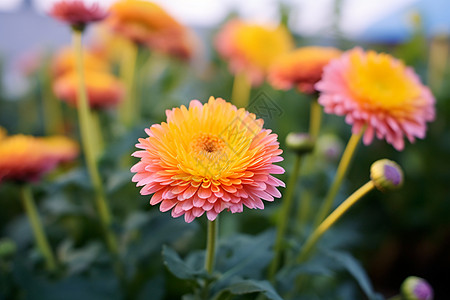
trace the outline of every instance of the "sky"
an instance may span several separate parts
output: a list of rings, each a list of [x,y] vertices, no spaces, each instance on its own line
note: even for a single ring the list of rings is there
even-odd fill
[[[259,22],[279,22],[278,5],[280,1],[291,7],[291,29],[298,33],[306,35],[314,35],[331,26],[334,0],[248,0],[244,1],[240,0],[154,0],[169,11],[172,15],[188,26],[199,27],[214,27],[221,23],[231,10],[238,11],[243,18]],[[416,0],[343,0],[341,30],[349,37],[356,36],[365,30],[370,24],[393,11],[418,1]],[[0,0],[0,11],[14,10],[23,0]],[[46,11],[56,0],[34,0],[35,6],[42,12]],[[97,2],[107,7],[116,0],[83,0],[90,3]]]

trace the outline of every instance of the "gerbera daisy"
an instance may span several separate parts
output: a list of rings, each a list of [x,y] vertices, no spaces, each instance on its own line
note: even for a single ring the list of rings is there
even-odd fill
[[[218,52],[224,59],[228,61],[231,72],[235,74],[243,71],[254,85],[261,84],[269,67],[277,57],[290,51],[293,46],[292,38],[287,29],[282,26],[272,26],[247,23],[240,20],[232,20],[225,25],[216,38],[215,44]]]
[[[276,134],[272,134],[270,130],[263,129],[263,121],[243,109],[239,109],[223,100],[211,97],[207,103],[203,105],[197,100],[192,100],[188,109],[184,106],[166,111],[167,123],[153,125],[145,131],[150,137],[139,139],[138,148],[143,149],[132,154],[142,159],[130,170],[136,173],[133,178],[133,182],[137,182],[137,186],[142,186],[141,195],[154,194],[149,202],[152,206],[160,203],[160,210],[164,212],[172,209],[172,217],[178,217],[184,215],[185,221],[190,222],[206,213],[209,220],[214,220],[220,212],[226,209],[233,213],[242,212],[244,207],[264,209],[263,200],[272,201],[281,195],[277,188],[285,184],[271,175],[285,173],[283,168],[272,163],[283,161]]]
[[[420,79],[411,68],[406,66],[400,61],[387,54],[370,51],[365,52],[360,48],[356,48],[347,52],[340,58],[331,61],[329,65],[325,67],[322,80],[317,83],[315,87],[321,94],[318,101],[324,107],[324,111],[331,114],[344,115],[347,123],[353,125],[353,132],[358,133],[365,126],[367,127],[363,140],[365,145],[370,144],[375,136],[379,139],[384,139],[398,150],[402,150],[404,146],[404,135],[410,142],[414,142],[416,138],[425,138],[426,123],[434,120],[435,116],[434,98],[429,89],[421,83]]]
[[[51,16],[61,21],[68,23],[73,27],[79,29],[83,29],[88,24],[92,22],[96,22],[104,19],[107,15],[107,11],[103,9],[96,3],[89,6],[82,0],[62,0],[55,3],[54,4],[49,12]]]
[[[112,107],[122,100],[124,93],[124,89],[122,83],[111,74],[104,72],[89,71],[87,69],[85,73],[86,82],[86,86],[89,104],[91,108],[102,109]],[[76,72],[70,72],[57,78],[54,83],[53,88],[56,96],[61,99],[74,106],[78,100],[78,77]]]
[[[106,23],[117,33],[136,43],[145,45],[152,49],[181,58],[189,58],[192,53],[191,33],[182,25],[158,5],[152,2],[139,0],[128,0],[115,3],[110,10],[111,14]]]
[[[38,138],[32,136],[18,135],[11,136],[6,137],[0,141],[0,181],[4,180],[23,181],[34,181],[38,179],[44,174],[56,166],[59,160],[49,152],[47,146]]]
[[[293,87],[297,88],[300,92],[311,94],[316,91],[314,85],[321,79],[324,66],[328,64],[330,60],[338,57],[341,55],[341,51],[335,48],[329,47],[320,47],[312,46],[310,47],[303,47],[279,57],[269,69],[268,79],[271,85],[277,89],[286,90],[290,89]]]
[[[42,138],[43,143],[47,146],[47,151],[55,158],[56,158],[59,163],[62,163],[71,161],[77,157],[79,153],[79,147],[77,143],[73,140],[64,136],[51,136]]]

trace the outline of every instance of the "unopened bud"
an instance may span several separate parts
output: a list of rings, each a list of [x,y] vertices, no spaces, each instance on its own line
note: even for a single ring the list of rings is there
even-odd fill
[[[397,189],[401,187],[403,183],[403,173],[401,167],[396,163],[390,160],[386,159],[382,159],[377,161],[372,164],[370,171],[370,177],[376,188],[383,192]]]
[[[413,276],[409,276],[411,277],[406,278],[401,287],[401,293],[404,300],[433,300],[434,295],[433,290],[430,284],[425,280],[421,278]]]
[[[314,138],[313,140],[310,135],[306,133],[300,133],[292,132],[287,135],[286,140],[286,144],[288,148],[292,150],[298,154],[304,154],[312,152],[314,148],[315,144]]]

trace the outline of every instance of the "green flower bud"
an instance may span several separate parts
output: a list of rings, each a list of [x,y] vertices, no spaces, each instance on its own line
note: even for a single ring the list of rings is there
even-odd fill
[[[403,183],[403,172],[400,166],[396,163],[390,160],[386,159],[382,159],[373,163],[370,169],[370,177],[376,188],[383,192],[397,189],[401,187]]]
[[[295,152],[300,155],[303,154],[309,153],[313,151],[315,144],[314,138],[313,140],[310,135],[306,133],[300,133],[292,132],[287,135],[286,139],[286,143],[287,147]]]

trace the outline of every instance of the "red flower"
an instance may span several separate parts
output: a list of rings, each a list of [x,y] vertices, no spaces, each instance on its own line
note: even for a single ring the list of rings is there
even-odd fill
[[[107,11],[103,9],[97,4],[92,4],[91,6],[87,6],[83,1],[79,0],[62,0],[55,3],[49,12],[51,16],[57,19],[70,24],[71,26],[78,27],[82,28],[89,23],[99,21],[104,19],[107,15]]]

